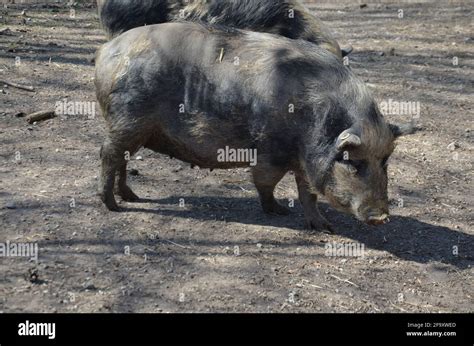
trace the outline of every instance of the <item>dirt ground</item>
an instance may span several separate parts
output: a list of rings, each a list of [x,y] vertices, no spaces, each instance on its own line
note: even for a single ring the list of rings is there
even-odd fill
[[[389,121],[405,122],[413,118],[424,130],[400,141],[389,167],[389,192],[392,208],[391,222],[381,227],[369,227],[320,203],[321,207],[335,227],[334,235],[305,230],[302,209],[296,200],[292,215],[285,217],[264,215],[247,170],[206,171],[143,149],[131,161],[128,168],[139,171],[130,177],[130,185],[144,200],[136,204],[121,202],[126,211],[118,214],[106,211],[96,195],[100,148],[105,128],[101,116],[67,115],[29,125],[21,114],[53,108],[60,101],[95,102],[92,56],[105,39],[94,8],[77,8],[73,19],[67,6],[12,6],[0,9],[0,80],[34,86],[35,93],[0,84],[0,242],[37,243],[39,248],[39,261],[16,257],[0,257],[0,311],[7,312],[474,312],[473,158],[473,132],[474,39],[473,34],[474,2],[451,4],[437,1],[429,4],[337,5],[312,6],[344,46],[351,44],[355,49],[350,60],[351,67],[372,89],[380,103],[387,100],[420,102],[421,115],[387,114]],[[365,256],[327,256],[326,244],[363,244]],[[275,192],[282,203],[288,204],[298,196],[292,175],[286,176]]]

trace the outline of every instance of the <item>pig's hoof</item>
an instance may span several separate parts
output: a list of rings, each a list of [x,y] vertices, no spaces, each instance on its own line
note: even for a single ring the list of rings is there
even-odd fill
[[[307,228],[310,229],[318,231],[323,232],[333,233],[333,228],[331,224],[326,220],[324,220],[320,218],[314,218],[310,220],[307,220]]]
[[[279,202],[274,201],[272,204],[263,206],[264,212],[268,214],[281,215],[288,215],[291,213],[290,210],[283,206],[278,203]]]
[[[121,209],[115,202],[113,203],[105,203],[105,205],[109,211],[118,212],[122,211],[121,210]]]
[[[119,206],[117,204],[114,197],[104,197],[102,194],[101,199],[102,201],[105,205],[109,211],[119,212],[121,210]]]
[[[118,194],[122,199],[123,200],[129,202],[135,202],[139,200],[140,198],[127,186],[126,186],[122,188],[117,192]]]

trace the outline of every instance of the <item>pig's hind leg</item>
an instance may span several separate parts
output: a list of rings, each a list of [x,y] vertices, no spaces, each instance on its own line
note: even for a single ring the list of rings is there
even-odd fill
[[[101,164],[101,168],[99,188],[99,194],[102,201],[110,211],[118,211],[119,209],[115,199],[113,191],[115,183],[115,175],[118,167],[116,163],[118,159],[114,147],[113,143],[108,139],[106,139],[103,144],[100,151]]]
[[[290,214],[289,209],[279,204],[274,197],[274,190],[279,181],[283,178],[287,171],[286,169],[259,162],[257,166],[252,169],[254,183],[259,194],[262,207],[265,213],[281,215],[286,215]]]
[[[117,193],[125,200],[137,200],[138,198],[126,184],[126,173],[127,159],[137,151],[140,146],[136,141],[138,137],[133,135],[130,130],[125,133],[117,133],[110,134],[102,146],[100,153],[102,163],[101,170],[99,192],[101,199],[108,209],[112,211],[120,211],[114,196],[114,189],[116,174],[120,174],[117,186]]]

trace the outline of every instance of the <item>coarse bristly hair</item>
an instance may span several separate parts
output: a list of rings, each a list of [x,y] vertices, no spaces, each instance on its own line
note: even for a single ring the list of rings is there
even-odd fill
[[[317,18],[313,15],[297,0],[153,0],[98,0],[99,15],[102,23],[110,38],[114,37],[135,27],[183,20],[195,22],[199,21],[243,29],[276,34],[293,39],[302,39],[321,46],[341,58],[342,52],[337,42]]]

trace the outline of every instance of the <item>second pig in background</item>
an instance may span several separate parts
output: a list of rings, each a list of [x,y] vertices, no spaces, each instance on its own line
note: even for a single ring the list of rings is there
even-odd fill
[[[98,0],[98,7],[101,22],[110,39],[119,35],[124,32],[136,27],[175,21],[188,21],[199,22],[279,35],[294,39],[302,39],[318,45],[329,51],[340,58],[350,54],[352,48],[342,49],[327,27],[297,0],[140,0]]]

